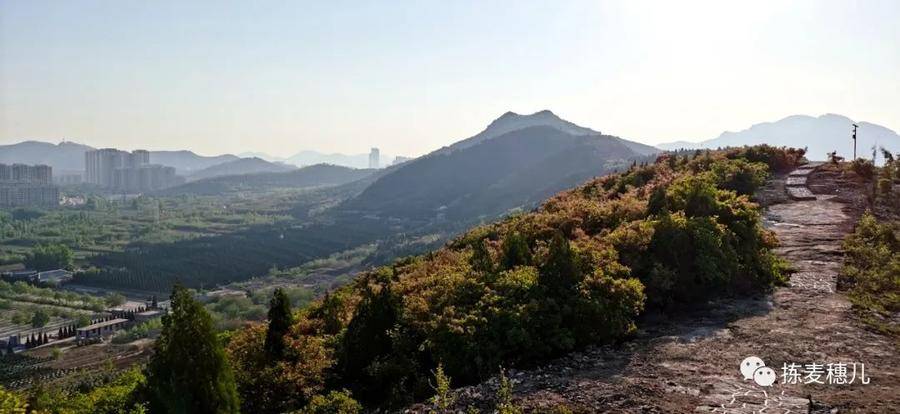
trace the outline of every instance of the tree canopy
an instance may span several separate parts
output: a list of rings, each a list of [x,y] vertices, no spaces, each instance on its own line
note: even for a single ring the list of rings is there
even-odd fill
[[[175,286],[171,298],[170,313],[163,317],[163,329],[155,344],[155,352],[146,368],[147,385],[146,389],[151,411],[171,413],[199,413],[222,414],[239,412],[239,400],[233,373],[226,358],[221,344],[214,331],[210,315],[185,287]]]

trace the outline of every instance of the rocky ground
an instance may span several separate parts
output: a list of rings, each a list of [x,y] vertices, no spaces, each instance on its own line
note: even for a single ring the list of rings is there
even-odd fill
[[[686,412],[757,413],[853,412],[868,413],[900,412],[900,342],[869,330],[855,317],[848,299],[834,288],[842,260],[841,243],[866,204],[863,190],[851,182],[842,181],[842,175],[824,166],[804,175],[808,181],[791,180],[787,187],[801,185],[815,195],[814,199],[795,200],[786,187],[787,177],[773,180],[758,196],[765,207],[765,224],[776,233],[782,245],[776,251],[796,268],[789,286],[779,288],[769,295],[710,303],[709,308],[689,314],[647,316],[636,338],[615,346],[594,347],[534,369],[508,372],[515,386],[515,400],[529,412],[545,412],[562,405],[575,412],[681,413]],[[498,382],[494,380],[456,390],[458,408],[476,407],[485,410],[492,408]],[[858,368],[852,385],[827,384],[825,372],[818,379],[826,384],[812,383],[807,364],[848,364],[848,382],[854,362]],[[772,387],[762,387],[740,375],[739,364],[748,356],[757,356],[774,369],[778,379]],[[785,364],[800,364],[798,383],[782,383]],[[870,383],[862,384],[862,363]],[[426,411],[429,407],[417,406],[410,411]]]

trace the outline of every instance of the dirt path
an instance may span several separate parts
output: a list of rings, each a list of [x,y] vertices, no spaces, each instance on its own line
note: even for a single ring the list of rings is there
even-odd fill
[[[776,253],[789,260],[799,272],[792,275],[791,284],[763,297],[723,301],[695,314],[644,321],[637,338],[617,347],[597,347],[556,361],[538,369],[510,373],[518,400],[531,412],[563,404],[576,412],[716,412],[741,413],[869,412],[874,413],[900,412],[900,354],[896,340],[866,330],[852,315],[847,297],[835,291],[835,282],[841,263],[841,241],[856,219],[853,210],[832,195],[813,195],[805,183],[810,171],[798,171],[789,176],[804,179],[774,180],[765,190],[780,201],[766,208],[765,224],[776,233],[781,243]],[[849,385],[807,383],[806,364],[848,363],[848,381],[854,362],[857,366],[856,379]],[[737,367],[748,356],[759,356],[778,376],[772,387],[761,387],[751,380],[744,380]],[[489,407],[497,381],[459,389],[459,406]],[[783,364],[801,364],[798,384],[782,384]],[[871,383],[861,385],[861,363]],[[818,380],[827,380],[824,372]]]

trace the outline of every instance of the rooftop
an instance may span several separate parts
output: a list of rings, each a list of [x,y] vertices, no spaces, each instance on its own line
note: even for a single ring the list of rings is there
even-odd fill
[[[77,329],[77,331],[81,331],[86,332],[95,329],[127,322],[129,321],[128,319],[118,318],[107,321],[101,322],[83,327]]]

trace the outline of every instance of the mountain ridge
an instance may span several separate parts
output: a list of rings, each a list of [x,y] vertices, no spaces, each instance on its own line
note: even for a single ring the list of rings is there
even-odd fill
[[[239,175],[263,173],[276,172],[284,172],[296,169],[296,166],[274,162],[270,162],[260,158],[254,157],[249,158],[240,158],[211,166],[198,171],[187,177],[189,181],[194,181],[221,176],[232,175]]]
[[[377,179],[357,197],[348,201],[342,208],[381,216],[425,219],[443,217],[466,220],[475,217],[493,217],[514,208],[535,205],[548,196],[567,187],[626,165],[634,160],[660,151],[654,148],[597,132],[562,119],[546,110],[524,116],[509,111],[493,121],[482,132],[390,170]],[[529,177],[526,183],[515,177]]]
[[[71,141],[62,141],[57,144],[51,142],[36,140],[25,140],[20,142],[6,145],[0,145],[0,163],[44,164],[53,167],[54,173],[69,172],[85,172],[85,152],[98,149],[92,146]],[[161,151],[150,151],[150,163],[174,167],[179,175],[185,175],[221,163],[238,159],[236,155],[226,154],[211,156],[200,155],[189,150],[163,150]]]
[[[900,136],[895,131],[881,125],[865,121],[856,121],[842,114],[826,113],[818,116],[798,114],[790,115],[775,121],[760,122],[738,131],[724,131],[715,138],[697,142],[681,141],[659,144],[658,147],[668,150],[683,148],[689,149],[752,145],[766,143],[775,146],[782,146],[802,148],[808,147],[807,157],[812,160],[824,160],[828,152],[837,151],[840,156],[852,158],[853,144],[851,137],[853,122],[859,126],[857,133],[857,156],[868,157],[871,153],[872,146],[885,148],[892,152],[900,152]],[[880,160],[881,154],[876,154],[876,160]]]
[[[355,169],[347,167],[327,164],[318,164],[279,172],[265,172],[231,175],[223,175],[211,177],[189,182],[184,184],[157,192],[161,195],[181,195],[185,194],[204,195],[220,195],[227,192],[248,190],[257,191],[274,188],[302,188],[332,186],[339,186],[363,179],[373,174],[377,170],[365,169]]]

